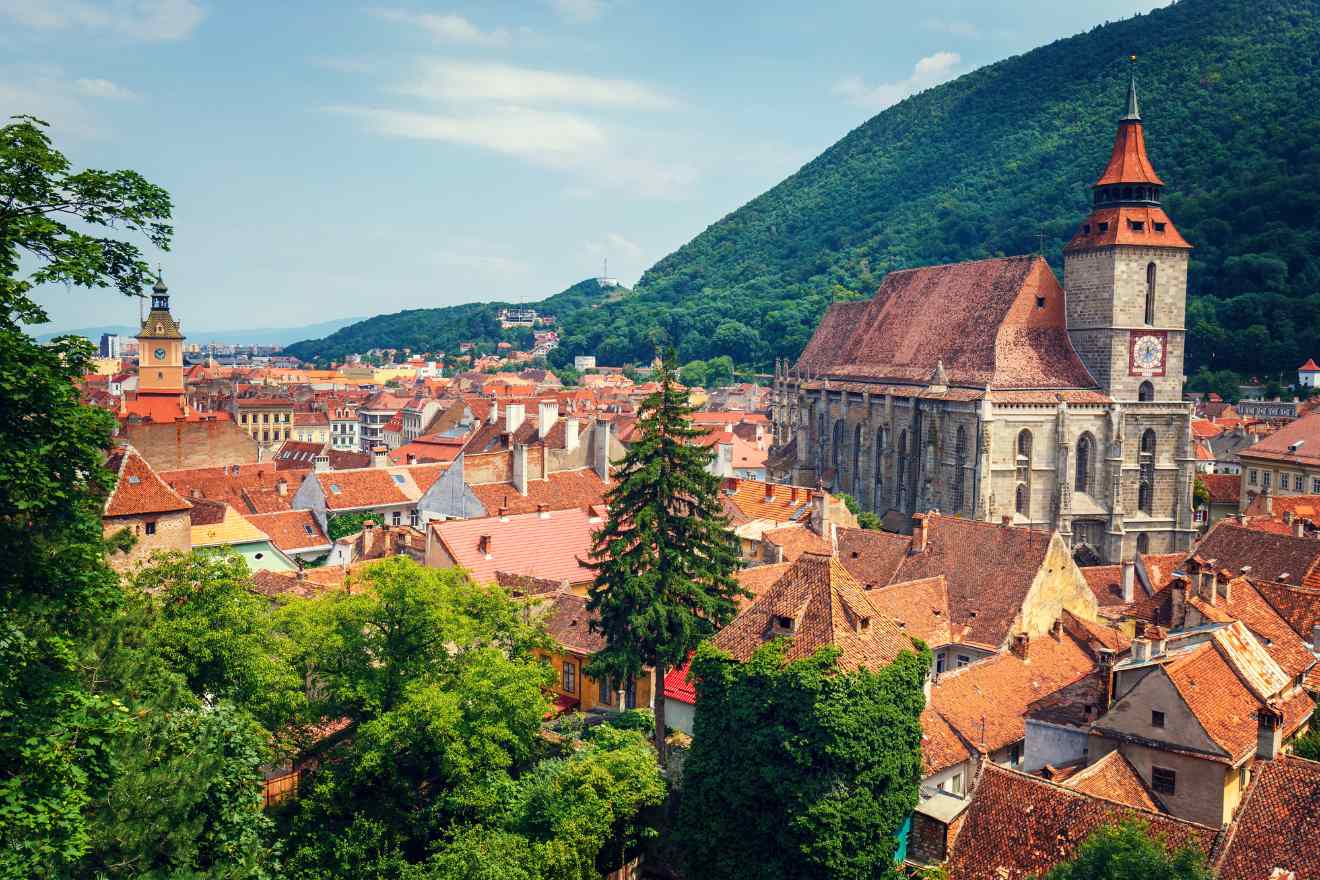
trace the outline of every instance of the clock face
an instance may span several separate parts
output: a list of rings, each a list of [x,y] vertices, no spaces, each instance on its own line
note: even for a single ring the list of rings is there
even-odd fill
[[[1130,371],[1131,375],[1160,376],[1164,374],[1167,343],[1167,335],[1162,332],[1133,333],[1130,340]]]
[[[155,348],[154,355],[157,360],[164,360],[166,356],[166,350],[163,348]]]

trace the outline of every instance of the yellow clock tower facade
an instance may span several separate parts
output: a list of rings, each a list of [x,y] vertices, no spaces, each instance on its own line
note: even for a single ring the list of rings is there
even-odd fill
[[[183,346],[184,338],[178,322],[170,315],[168,289],[159,277],[153,288],[151,309],[136,337],[139,342],[138,395],[182,395],[184,391],[183,370]]]

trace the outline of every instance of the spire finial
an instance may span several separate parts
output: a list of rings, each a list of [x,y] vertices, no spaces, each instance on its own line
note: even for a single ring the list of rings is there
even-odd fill
[[[1130,77],[1127,101],[1126,113],[1121,121],[1141,121],[1135,81],[1136,54],[1130,55]]]
[[[156,282],[153,287],[153,293],[160,294],[166,293],[168,289],[163,281],[163,272],[159,263],[158,262]]]

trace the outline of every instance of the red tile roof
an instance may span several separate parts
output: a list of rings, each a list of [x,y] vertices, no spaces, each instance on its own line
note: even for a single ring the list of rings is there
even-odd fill
[[[1158,206],[1127,206],[1095,209],[1065,247],[1065,252],[1115,245],[1129,245],[1188,249],[1192,246],[1182,237],[1164,210]]]
[[[1119,750],[1113,750],[1088,767],[1070,776],[1062,782],[1065,787],[1100,798],[1133,807],[1154,812],[1161,811],[1161,807],[1137,771]]]
[[[183,496],[226,501],[241,513],[265,513],[290,509],[293,497],[301,481],[311,471],[305,470],[278,470],[273,462],[161,471],[160,477]],[[283,483],[283,495],[279,488]]]
[[[409,504],[417,501],[444,472],[446,464],[423,464],[408,466],[374,467],[351,470],[315,473],[311,475],[319,484],[325,497],[327,510],[340,511]]]
[[[985,762],[946,866],[949,880],[1020,880],[1044,874],[1055,865],[1074,857],[1080,844],[1098,827],[1137,817],[1173,848],[1193,846],[1209,858],[1218,837],[1218,830],[1089,795],[1060,785]]]
[[[897,623],[903,631],[933,647],[947,645],[953,641],[949,621],[949,606],[947,586],[943,575],[889,585],[868,591],[868,596],[874,606]]]
[[[580,655],[589,656],[605,648],[605,639],[603,633],[591,631],[590,623],[597,616],[587,611],[587,598],[565,591],[556,593],[542,620],[547,633],[561,646]]]
[[[813,489],[740,478],[725,478],[721,485],[721,496],[726,510],[747,520],[768,519],[781,523],[800,522],[810,518]]]
[[[1107,166],[1093,186],[1098,187],[1124,183],[1162,186],[1163,182],[1155,172],[1146,152],[1143,125],[1139,119],[1126,119],[1120,122]]]
[[[1298,586],[1320,561],[1320,540],[1273,534],[1245,527],[1226,519],[1212,527],[1195,549],[1195,556],[1202,560],[1215,560],[1216,567],[1236,574],[1245,566],[1251,566],[1250,575],[1255,580],[1275,581],[1287,576],[1282,582]]]
[[[107,461],[107,468],[116,475],[116,483],[105,503],[103,515],[108,517],[125,516],[138,516],[188,510],[192,505],[173,490],[132,447],[122,446],[112,451]]]
[[[926,778],[971,759],[973,752],[948,722],[932,706],[928,705],[921,712],[920,721],[923,730],[921,746],[923,767],[922,776]]]
[[[1308,372],[1320,372],[1320,365],[1317,365],[1313,358],[1308,358],[1305,363],[1298,367],[1299,372],[1305,371]]]
[[[527,493],[522,496],[511,482],[473,484],[469,486],[489,515],[496,515],[503,506],[512,514],[535,512],[541,504],[552,510],[583,509],[594,506],[603,507],[608,486],[592,469],[584,468],[575,470],[552,472],[546,480],[533,479],[527,480]]]
[[[1293,875],[1298,879],[1320,877],[1320,773],[1320,763],[1289,756],[1275,760],[1257,762],[1253,768],[1252,779],[1215,866],[1216,876],[1222,880],[1258,880]],[[1289,874],[1276,873],[1276,869],[1293,872]]]
[[[1044,260],[1036,256],[1017,256],[890,272],[871,301],[832,304],[797,363],[798,371],[869,382],[890,381],[927,385],[937,365],[943,364],[950,385],[1012,389],[1094,389],[1095,383],[1068,341],[1061,286]]]
[[[795,561],[805,552],[830,554],[831,544],[807,526],[799,523],[790,525],[765,531],[762,536],[763,540],[778,547],[782,552],[782,561],[790,563]]]
[[[890,663],[901,651],[913,649],[911,640],[871,604],[866,593],[851,575],[831,556],[804,553],[771,588],[714,637],[713,644],[739,660],[746,660],[762,645],[776,638],[785,637],[792,642],[787,654],[790,660],[809,656],[821,647],[832,645],[840,649],[839,664],[842,669],[877,668]],[[779,624],[782,620],[792,621],[788,629]]]
[[[590,558],[593,534],[600,528],[600,522],[583,509],[556,510],[544,516],[538,513],[431,523],[431,534],[460,566],[468,570],[478,583],[496,582],[496,572],[507,575],[524,575],[563,583],[580,584],[592,581],[595,574],[581,563]]]
[[[1320,412],[1315,412],[1299,418],[1285,425],[1277,431],[1254,444],[1240,449],[1237,454],[1245,466],[1252,459],[1289,462],[1312,465],[1320,463]]]
[[[291,553],[312,548],[328,548],[332,542],[321,529],[315,515],[309,510],[291,510],[261,514],[247,514],[246,519],[271,538],[272,543],[283,552]]]
[[[1212,503],[1237,505],[1240,499],[1241,475],[1221,474],[1201,474],[1196,477],[1203,482],[1209,492]]]
[[[690,705],[696,705],[696,692],[694,683],[689,679],[690,665],[690,659],[681,666],[668,670],[664,680],[664,695],[668,698]]]

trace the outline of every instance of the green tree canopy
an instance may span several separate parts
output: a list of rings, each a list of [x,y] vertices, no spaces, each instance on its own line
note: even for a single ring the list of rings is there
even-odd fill
[[[630,446],[607,497],[610,514],[593,541],[594,579],[587,608],[600,616],[591,625],[604,634],[607,646],[592,657],[587,667],[594,678],[620,681],[642,675],[644,667],[652,667],[658,683],[663,681],[667,669],[682,663],[701,640],[728,623],[736,613],[735,598],[742,592],[732,574],[738,569],[738,547],[719,502],[719,480],[705,469],[713,453],[693,442],[702,433],[690,427],[687,394],[674,382],[672,351],[655,375],[661,388],[642,402],[638,418],[638,439]],[[664,700],[656,700],[655,743],[662,762],[665,755]]]
[[[1045,875],[1045,880],[1211,880],[1212,875],[1201,852],[1193,847],[1172,850],[1161,840],[1151,837],[1148,826],[1137,821],[1130,821],[1114,826],[1103,826],[1092,833],[1080,846],[1076,858],[1057,866]]]

